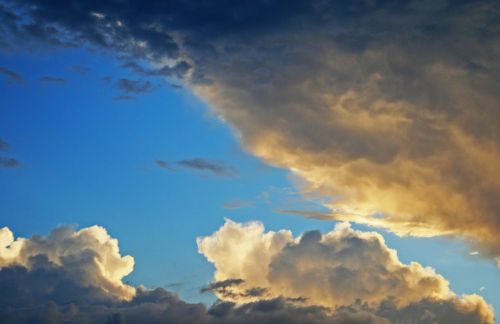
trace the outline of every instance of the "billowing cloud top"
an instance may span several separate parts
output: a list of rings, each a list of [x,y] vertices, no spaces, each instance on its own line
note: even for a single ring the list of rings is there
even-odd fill
[[[301,179],[304,190],[313,191],[331,198],[328,204],[333,218],[381,226],[401,235],[462,235],[477,242],[493,257],[500,257],[500,123],[499,63],[500,49],[500,5],[495,1],[329,1],[255,1],[249,2],[222,1],[63,1],[28,0],[10,2],[2,7],[2,43],[4,47],[12,46],[14,38],[67,46],[89,45],[114,50],[135,72],[148,76],[180,77],[225,120],[235,126],[246,148],[269,163],[289,169]],[[149,61],[150,67],[140,65]]]
[[[407,265],[400,262],[395,251],[387,247],[382,236],[378,233],[354,231],[347,222],[339,224],[330,232],[323,234],[317,231],[307,232],[295,239],[289,231],[265,232],[262,224],[257,222],[240,224],[227,220],[224,226],[211,236],[197,239],[199,250],[216,267],[215,280],[225,284],[212,289],[219,298],[236,302],[245,302],[259,300],[264,296],[268,298],[285,297],[291,300],[300,300],[308,304],[334,308],[345,307],[361,304],[381,312],[388,304],[404,313],[411,308],[419,308],[428,303],[449,303],[464,313],[476,310],[486,322],[492,320],[488,306],[476,295],[465,295],[459,298],[449,288],[449,283],[431,268],[426,268],[415,262]],[[226,283],[232,278],[238,278],[240,282],[230,285]],[[447,322],[440,318],[439,323]]]
[[[29,239],[20,238],[14,239],[13,233],[6,227],[0,229],[0,268],[15,266],[21,266],[30,270],[36,269],[43,263],[63,268],[68,279],[77,282],[83,287],[94,287],[102,291],[102,295],[111,298],[129,300],[134,296],[135,292],[134,288],[123,283],[121,279],[133,271],[134,261],[131,256],[121,256],[119,252],[118,241],[110,237],[105,229],[99,226],[94,226],[77,231],[68,227],[62,227],[55,230],[47,237],[33,237]]]
[[[120,255],[117,240],[110,237],[104,228],[97,226],[77,230],[67,227],[57,228],[46,237],[15,238],[8,228],[0,229],[0,323],[70,322],[75,323],[308,323],[434,323],[493,324],[493,311],[479,295],[456,296],[449,288],[447,281],[431,269],[423,267],[416,263],[405,265],[398,261],[395,251],[388,249],[379,234],[354,231],[346,224],[342,224],[330,233],[308,232],[297,238],[292,237],[289,231],[265,232],[260,223],[240,224],[228,221],[222,228],[211,236],[198,240],[199,248],[216,266],[215,282],[203,290],[212,291],[221,299],[210,307],[184,302],[177,296],[161,288],[151,290],[126,284],[121,280],[133,269],[133,257]]]

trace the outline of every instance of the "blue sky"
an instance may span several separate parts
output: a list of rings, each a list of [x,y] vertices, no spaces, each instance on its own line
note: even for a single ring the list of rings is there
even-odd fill
[[[324,210],[315,199],[303,198],[290,180],[288,171],[267,165],[243,150],[230,127],[211,114],[205,105],[184,88],[180,89],[169,86],[167,80],[155,79],[161,86],[149,93],[138,95],[135,100],[125,101],[112,100],[121,93],[111,82],[102,81],[103,77],[134,77],[109,56],[80,49],[41,52],[35,54],[3,53],[0,57],[0,65],[19,73],[25,77],[24,84],[11,84],[3,80],[0,86],[1,100],[0,137],[8,142],[11,148],[8,153],[22,162],[22,168],[0,170],[0,225],[7,226],[18,236],[44,235],[58,225],[67,224],[83,227],[98,224],[107,228],[111,235],[119,239],[122,253],[133,255],[136,262],[135,271],[125,279],[135,285],[142,284],[148,287],[163,287],[176,292],[189,301],[213,302],[213,296],[199,293],[201,287],[212,281],[213,266],[197,251],[195,237],[210,234],[219,228],[227,217],[237,221],[260,220],[270,230],[289,229],[296,235],[308,230],[319,229],[323,232],[329,231],[335,223],[276,213],[277,209]],[[396,249],[402,262],[418,261],[425,266],[431,266],[451,282],[452,289],[458,293],[481,293],[496,309],[500,309],[499,272],[492,262],[478,256],[469,256],[471,248],[460,241],[441,238],[401,238],[386,232],[382,232],[390,248]],[[171,162],[193,158],[219,161],[238,170],[238,175],[225,177],[175,166],[175,170],[161,169],[154,161],[161,160]],[[42,76],[55,76],[68,80],[64,85],[38,81]],[[72,72],[74,66],[86,67],[90,70],[85,74]],[[375,230],[365,226],[353,226],[365,230]],[[242,205],[232,210],[226,205]]]

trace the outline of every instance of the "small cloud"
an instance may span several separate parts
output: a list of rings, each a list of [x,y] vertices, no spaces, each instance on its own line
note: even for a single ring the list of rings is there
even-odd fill
[[[122,78],[117,81],[117,87],[122,91],[128,93],[145,93],[153,91],[155,89],[155,85],[151,82],[147,80],[134,80]]]
[[[103,76],[101,77],[101,81],[107,83],[111,83],[111,82],[113,78],[111,76],[107,75],[108,76]]]
[[[468,254],[472,256],[479,255],[479,252],[477,251],[472,251]]]
[[[10,149],[10,145],[7,142],[0,138],[0,151],[6,151]]]
[[[161,160],[155,160],[156,165],[163,169],[172,170],[173,170],[173,169],[168,162]]]
[[[231,287],[240,285],[244,283],[244,280],[240,279],[228,279],[220,281],[214,282],[205,287],[199,290],[201,291],[199,292],[204,293],[213,291],[224,290]]]
[[[481,287],[480,287],[479,291],[482,292],[487,288],[483,286]]]
[[[101,13],[97,12],[91,12],[90,15],[99,20],[101,20],[105,19],[105,15]]]
[[[121,96],[117,96],[113,97],[113,100],[118,101],[132,101],[136,99],[134,96],[126,95],[119,95]]]
[[[21,75],[14,71],[3,67],[0,67],[0,75],[3,75],[6,79],[7,83],[22,83],[24,82],[24,78]]]
[[[2,157],[0,157],[0,168],[20,168],[22,165],[20,161],[14,158]]]
[[[75,73],[83,75],[87,74],[90,70],[90,68],[82,66],[74,65],[69,68],[70,71]]]
[[[176,163],[183,167],[205,172],[209,172],[217,176],[234,176],[238,174],[238,170],[234,168],[217,161],[212,161],[201,158],[195,158],[193,159],[188,159],[179,161]]]
[[[66,84],[67,82],[67,80],[63,78],[59,77],[51,76],[44,76],[40,78],[37,80],[43,83],[60,84]]]
[[[223,204],[223,208],[232,210],[235,209],[246,208],[252,206],[253,204],[252,202],[243,200],[235,199],[237,200],[229,201]]]
[[[182,89],[182,85],[173,83],[170,83],[169,86],[174,89]]]

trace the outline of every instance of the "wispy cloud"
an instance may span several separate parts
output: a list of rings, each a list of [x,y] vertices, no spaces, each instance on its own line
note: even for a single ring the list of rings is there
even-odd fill
[[[117,81],[117,87],[122,91],[126,93],[130,93],[135,94],[145,93],[153,91],[156,87],[155,86],[151,81],[147,80],[134,80],[123,78],[118,80]]]
[[[225,209],[232,210],[236,209],[247,208],[253,206],[254,203],[252,201],[248,201],[239,199],[234,200],[228,201],[223,204],[223,208]]]
[[[22,163],[18,160],[16,158],[2,157],[0,155],[0,168],[20,168],[22,165]]]
[[[222,177],[234,177],[238,175],[239,171],[234,167],[226,165],[224,162],[220,161],[214,160],[198,157],[199,158],[188,159],[184,159],[176,161],[171,162],[159,159],[155,160],[154,163],[159,167],[166,170],[175,171],[179,169],[176,166],[184,169],[196,171],[203,173],[211,174],[215,176]]]
[[[71,72],[76,73],[82,75],[86,75],[89,71],[90,73],[90,68],[83,66],[78,65],[74,65],[69,68],[69,69]]]
[[[10,157],[0,156],[0,168],[19,168],[23,166],[22,164],[18,159]],[[1,138],[0,139],[0,152],[10,151],[10,146],[6,141]]]
[[[159,167],[163,169],[170,170],[174,170],[170,164],[169,162],[162,160],[155,160],[155,164]]]
[[[67,80],[61,77],[53,76],[45,76],[38,78],[38,81],[49,84],[56,84],[63,85],[67,83]]]
[[[232,177],[237,176],[239,172],[236,168],[229,166],[225,165],[224,163],[219,161],[209,160],[202,158],[194,158],[192,159],[186,159],[178,161],[177,164],[185,168],[196,170],[204,172],[208,172],[214,175],[219,176],[225,176]]]
[[[136,99],[134,96],[126,95],[121,95],[113,97],[113,100],[116,101],[132,101]]]
[[[4,140],[1,137],[0,140],[0,151],[6,151],[10,149],[10,145]]]
[[[24,78],[18,73],[12,70],[8,69],[4,67],[0,67],[0,75],[3,75],[6,79],[8,83],[22,83],[24,82]]]

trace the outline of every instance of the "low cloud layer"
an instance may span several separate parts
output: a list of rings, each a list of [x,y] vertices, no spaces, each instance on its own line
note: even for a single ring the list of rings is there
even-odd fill
[[[215,293],[220,299],[210,307],[183,301],[176,295],[161,288],[151,290],[126,284],[122,279],[133,271],[134,261],[131,256],[121,256],[117,241],[102,227],[94,226],[78,230],[68,227],[57,228],[45,237],[16,238],[7,227],[0,229],[0,323],[62,322],[83,323],[310,323],[366,323],[387,324],[396,322],[429,323],[493,323],[493,312],[479,295],[469,295],[459,298],[449,291],[447,282],[433,271],[414,264],[408,266],[398,263],[394,250],[389,250],[377,234],[356,232],[343,223],[334,231],[323,236],[315,232],[306,233],[300,238],[293,238],[288,231],[264,233],[260,223],[240,224],[228,222],[213,236],[198,240],[200,248],[217,266],[216,280],[222,278],[227,274],[244,277],[239,279],[231,278],[217,281],[204,289]],[[331,285],[322,281],[329,271],[333,284],[339,284],[338,275],[347,281],[333,291]],[[325,284],[327,298],[323,301],[316,299],[319,284]],[[380,282],[380,288],[373,288],[374,281],[365,288],[358,286],[370,279]],[[356,269],[361,262],[374,272],[367,277],[368,270]],[[391,281],[395,290],[384,290]],[[242,243],[235,244],[238,235],[242,235]],[[317,261],[321,256],[328,258],[321,264]],[[393,293],[405,293],[404,297],[397,298]],[[273,267],[273,274],[280,276],[271,278],[269,271]],[[220,262],[227,263],[227,268],[220,268]],[[297,282],[308,275],[308,282]],[[227,273],[232,266],[241,268]],[[353,277],[357,277],[361,282],[355,284]],[[355,252],[350,256],[345,255],[345,251]],[[289,285],[289,290],[283,288],[283,284]],[[383,261],[373,261],[380,256]],[[383,262],[392,263],[379,267]],[[240,246],[240,254],[235,253]]]

